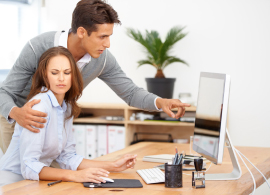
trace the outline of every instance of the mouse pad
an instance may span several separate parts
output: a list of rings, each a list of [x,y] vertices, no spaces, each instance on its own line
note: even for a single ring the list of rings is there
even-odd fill
[[[112,183],[102,183],[100,184],[101,185],[95,184],[99,186],[96,187],[107,188],[142,188],[143,186],[140,181],[141,180],[133,179],[112,179],[115,181]],[[88,182],[83,182],[84,187],[90,187],[89,185],[94,183]]]

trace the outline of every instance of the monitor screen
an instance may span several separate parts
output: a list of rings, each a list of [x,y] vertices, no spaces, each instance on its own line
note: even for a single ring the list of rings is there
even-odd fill
[[[211,161],[216,164],[221,164],[218,159],[220,154],[222,155],[221,160],[222,161],[225,136],[225,129],[222,132],[222,127],[225,122],[221,120],[226,120],[226,117],[222,117],[223,112],[224,100],[225,85],[226,79],[226,75],[222,74],[208,73],[201,73],[200,80],[198,97],[197,104],[195,124],[193,142],[193,150],[201,154],[207,158]],[[227,108],[226,110],[226,116],[227,114]],[[225,127],[226,129],[226,121],[225,123]],[[224,105],[227,106],[227,103]],[[222,151],[222,153],[219,152]]]

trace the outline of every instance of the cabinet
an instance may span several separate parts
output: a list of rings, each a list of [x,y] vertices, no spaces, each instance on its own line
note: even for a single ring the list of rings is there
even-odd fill
[[[130,116],[134,113],[140,112],[152,114],[158,112],[153,112],[145,111],[129,106],[125,104],[107,103],[78,103],[81,108],[81,113],[85,116],[75,119],[74,118],[74,123],[87,124],[108,124],[121,125],[125,126],[126,130],[126,134],[125,145],[128,146],[133,140],[133,136],[135,132],[163,133],[170,133],[174,139],[189,139],[190,136],[193,135],[194,127],[194,123],[180,122],[153,121],[141,121],[137,120],[133,121],[130,120]],[[122,116],[124,120],[106,120],[104,116]],[[189,111],[195,111],[197,107],[190,107],[186,108],[186,112]],[[160,135],[151,135],[151,139],[160,139]],[[149,135],[141,135],[140,138],[145,139],[149,138]],[[86,116],[90,114],[92,116]]]

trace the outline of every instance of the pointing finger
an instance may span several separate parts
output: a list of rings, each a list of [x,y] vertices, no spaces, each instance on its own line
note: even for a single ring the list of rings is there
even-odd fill
[[[178,103],[174,104],[174,107],[190,107],[192,105],[185,103]]]

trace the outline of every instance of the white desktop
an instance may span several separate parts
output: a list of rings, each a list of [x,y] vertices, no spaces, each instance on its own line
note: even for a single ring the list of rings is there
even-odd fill
[[[201,155],[216,165],[221,165],[223,158],[224,148],[228,148],[233,168],[232,172],[226,173],[205,174],[205,180],[235,180],[240,178],[242,173],[236,154],[236,152],[251,175],[253,180],[253,190],[252,194],[254,194],[256,187],[256,183],[253,174],[246,164],[242,157],[243,157],[261,174],[270,188],[270,185],[263,173],[239,151],[232,145],[228,131],[226,127],[227,123],[227,117],[230,83],[230,76],[225,74],[209,73],[202,72],[200,75],[200,80],[196,113],[193,141],[193,150]],[[152,169],[142,170],[137,170],[137,173],[148,183],[155,183],[164,182],[164,173],[153,167]],[[156,160],[160,160],[160,154]],[[202,172],[201,170],[196,173]]]
[[[226,128],[230,82],[230,76],[225,74],[209,73],[202,72],[200,75],[200,79],[195,123],[193,142],[193,150],[200,154],[207,159],[217,165],[222,163],[225,144],[226,141],[232,162],[233,167],[233,171],[230,173],[205,174],[205,180],[233,180],[241,177],[241,169],[240,167]],[[137,173],[148,183],[155,183],[164,182],[164,178],[162,181],[157,178],[162,173],[155,168],[151,168],[153,169],[137,170]],[[143,161],[160,162],[167,162],[175,155],[156,155],[154,156],[148,156],[144,157]]]
[[[200,154],[209,160],[213,163],[217,165],[221,164],[222,162],[225,145],[226,143],[231,159],[233,167],[233,171],[231,173],[209,174],[206,173],[205,180],[230,180],[239,179],[241,176],[241,170],[226,127],[227,123],[227,114],[229,97],[230,81],[230,76],[225,74],[209,73],[202,72],[200,75],[200,80],[196,113],[195,126],[194,130],[193,143],[193,150]]]

